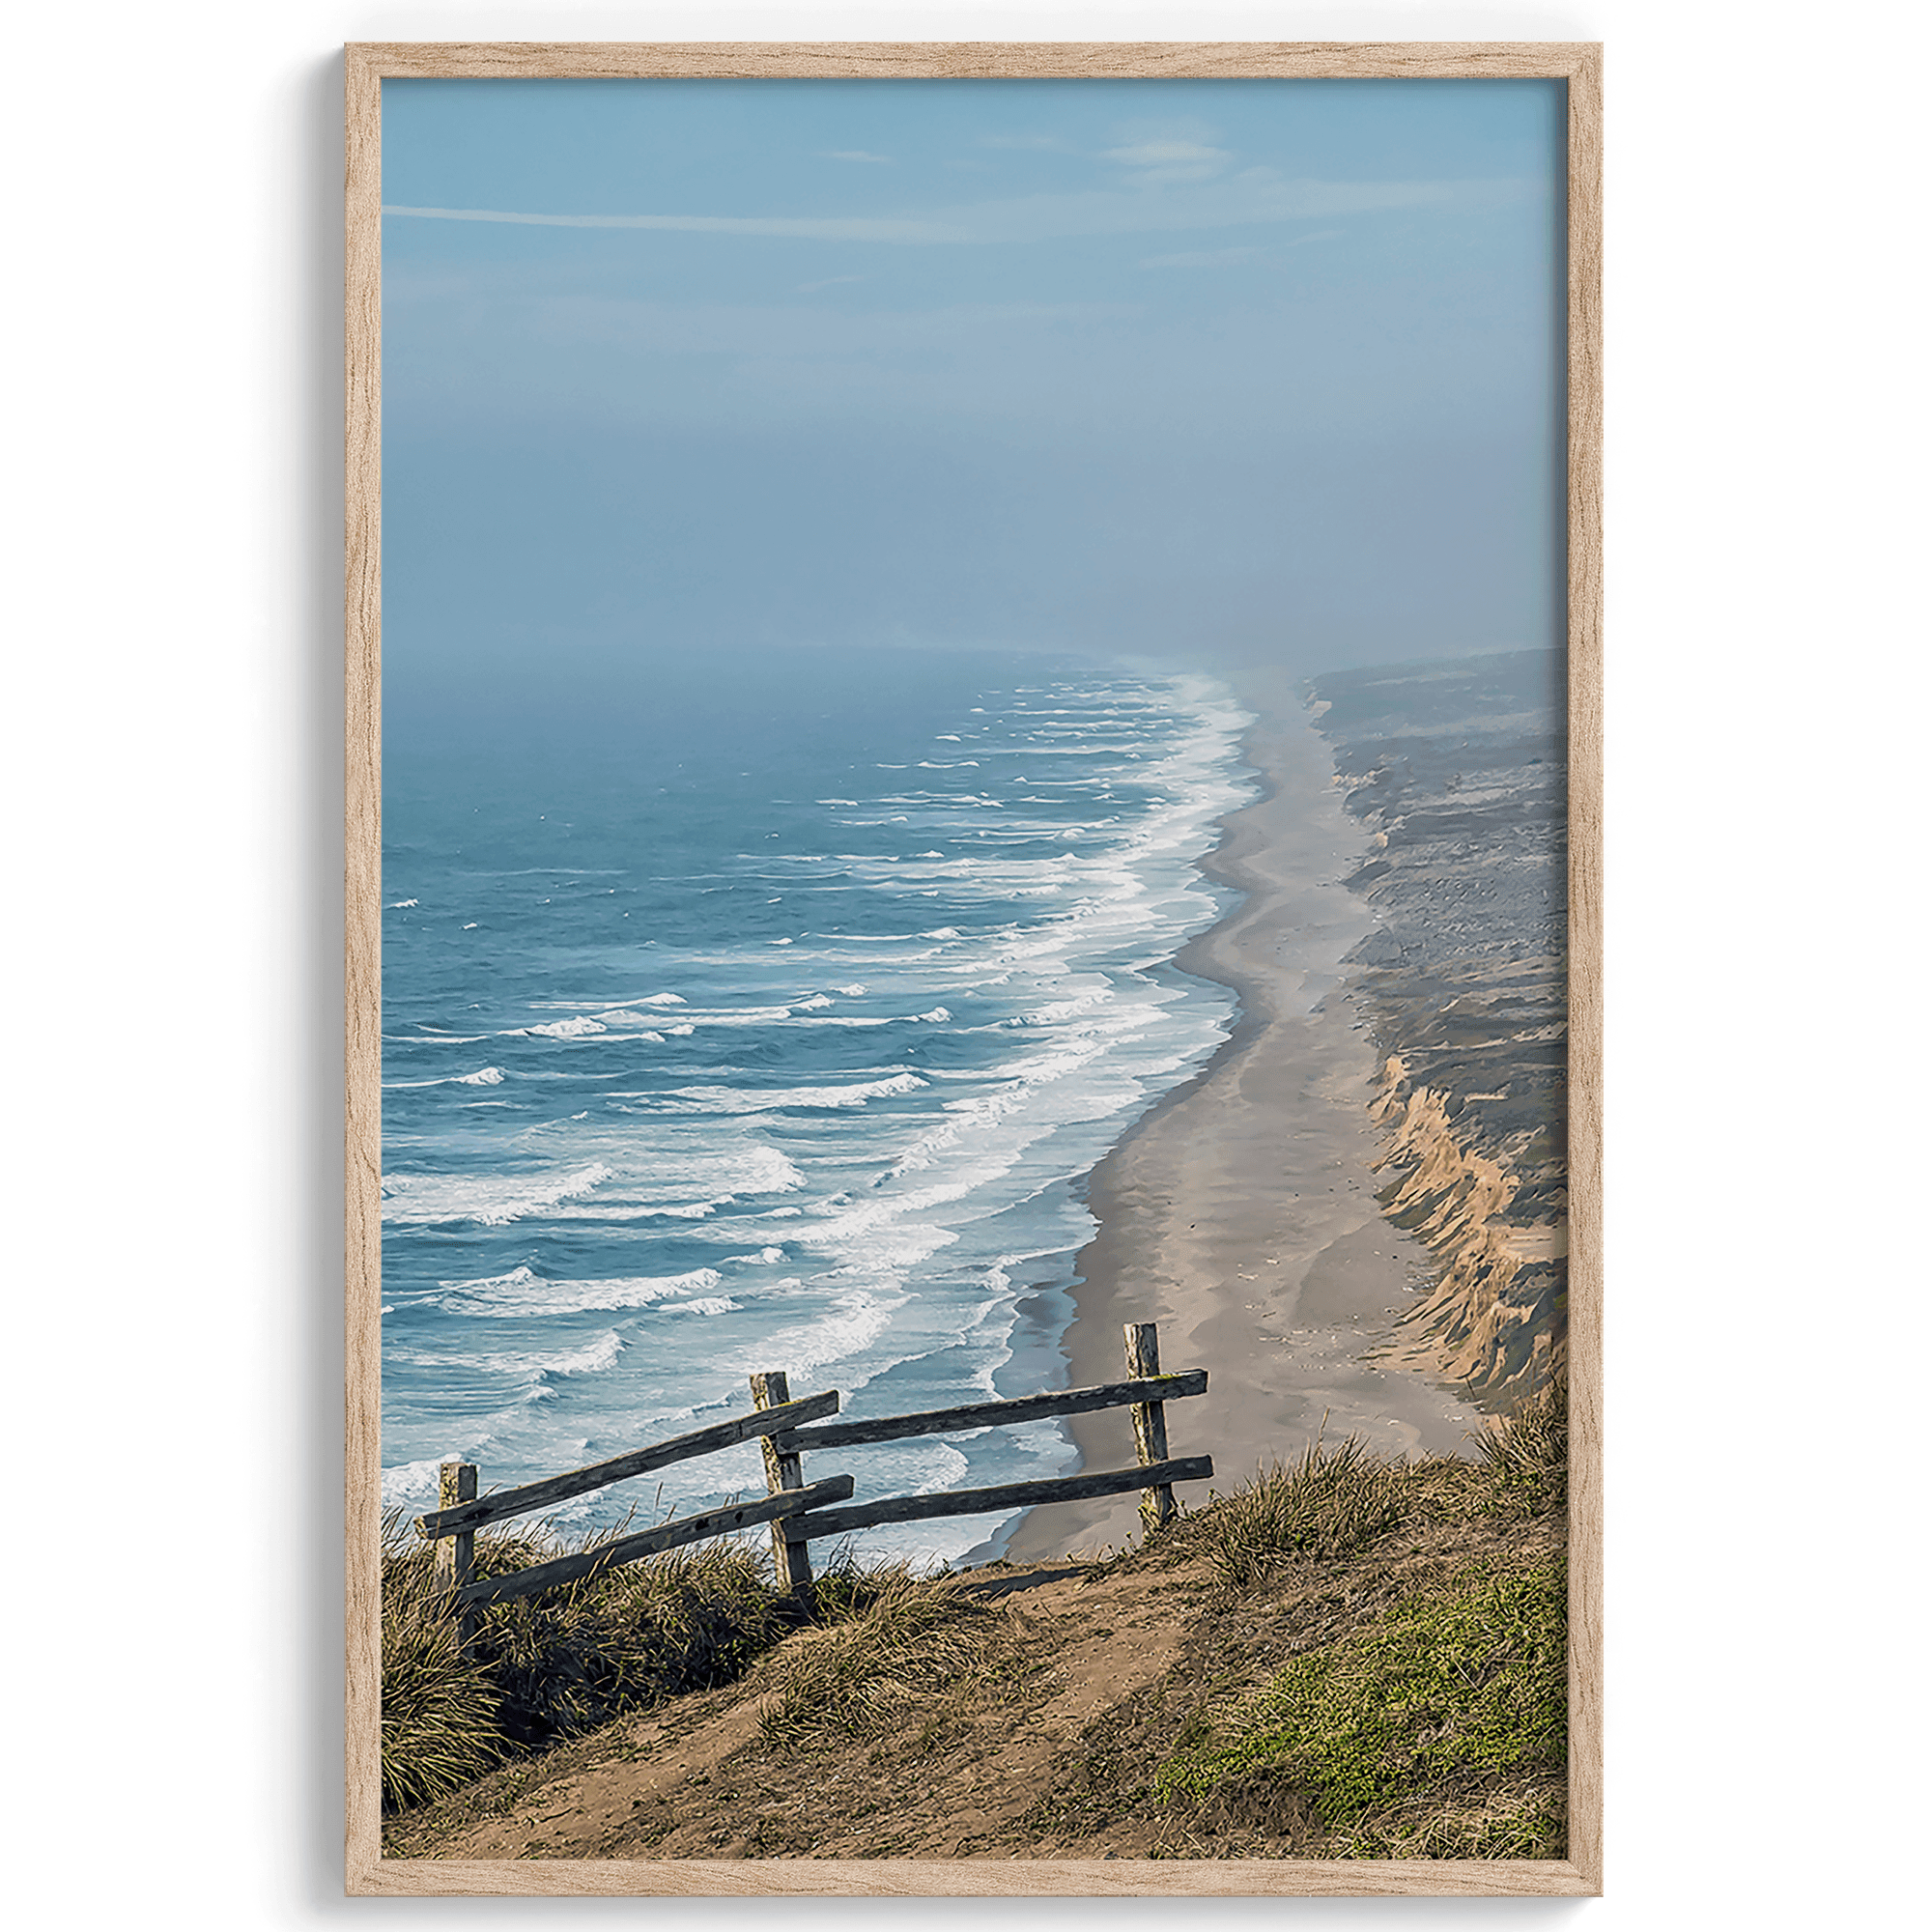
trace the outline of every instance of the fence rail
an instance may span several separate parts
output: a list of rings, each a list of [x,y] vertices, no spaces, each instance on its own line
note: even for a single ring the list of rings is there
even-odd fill
[[[793,1432],[797,1447],[802,1451],[871,1445],[925,1435],[961,1432],[1137,1404],[1179,1399],[1206,1393],[1208,1372],[1196,1370],[1171,1375],[904,1415],[800,1428]]]
[[[828,1391],[775,1408],[758,1410],[590,1465],[420,1517],[417,1527],[424,1537],[441,1538],[551,1506],[623,1480],[727,1448],[753,1437],[771,1435],[838,1411],[840,1399],[838,1391]]]
[[[1046,1479],[963,1491],[934,1492],[882,1499],[811,1513],[787,1526],[808,1539],[829,1538],[883,1523],[996,1512],[1049,1503],[1100,1498],[1151,1486],[1211,1478],[1213,1471],[1211,1458],[1197,1457],[1112,1471]]]
[[[481,1605],[587,1578],[614,1566],[761,1523],[770,1525],[775,1568],[781,1590],[802,1599],[812,1587],[810,1543],[886,1523],[991,1513],[1142,1492],[1142,1521],[1150,1533],[1177,1515],[1172,1485],[1212,1477],[1211,1457],[1169,1457],[1164,1403],[1206,1393],[1206,1370],[1162,1374],[1154,1324],[1124,1325],[1127,1380],[891,1417],[823,1424],[841,1405],[837,1390],[791,1400],[784,1372],[770,1371],[752,1377],[753,1412],[553,1477],[479,1498],[477,1465],[453,1461],[440,1465],[440,1508],[417,1519],[418,1532],[437,1543],[437,1572],[468,1641]],[[807,1482],[803,1455],[1112,1408],[1131,1409],[1137,1455],[1136,1466],[968,1490],[937,1491],[851,1502],[856,1480],[845,1472]],[[478,1580],[473,1575],[475,1531],[653,1470],[751,1440],[760,1442],[769,1492],[764,1497],[676,1519],[583,1551],[530,1565],[507,1576]]]
[[[763,1522],[794,1516],[851,1496],[855,1483],[849,1475],[840,1475],[753,1501],[679,1519],[588,1550],[530,1566],[499,1577],[471,1582],[454,1591],[455,1602],[462,1607],[526,1595],[597,1575],[605,1569]]]

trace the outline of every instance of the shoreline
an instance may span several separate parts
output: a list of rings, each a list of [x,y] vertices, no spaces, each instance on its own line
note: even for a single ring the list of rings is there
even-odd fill
[[[1293,1459],[1313,1439],[1359,1435],[1380,1455],[1457,1454],[1485,1419],[1455,1388],[1375,1352],[1394,1350],[1397,1324],[1434,1276],[1431,1254],[1382,1216],[1372,1164],[1383,1147],[1369,1111],[1378,1068],[1366,1022],[1349,995],[1344,958],[1378,921],[1344,882],[1367,855],[1367,833],[1343,811],[1331,753],[1287,673],[1249,668],[1228,677],[1255,719],[1241,747],[1263,793],[1220,820],[1220,840],[1199,863],[1208,877],[1242,894],[1239,903],[1175,955],[1179,970],[1231,988],[1239,1003],[1235,1028],[1202,1071],[1156,1101],[1091,1171],[1086,1194],[1098,1230],[1076,1259],[1072,1317],[1062,1342],[1073,1386],[1120,1378],[1124,1321],[1158,1322],[1163,1369],[1207,1368],[1208,1395],[1168,1407],[1173,1455],[1212,1454],[1221,1493],[1266,1463]],[[1138,1495],[1029,1510],[997,1551],[1015,1563],[1138,1541]],[[1131,1459],[1124,1416],[1104,1411],[1068,1422],[1085,1468],[1122,1466]]]

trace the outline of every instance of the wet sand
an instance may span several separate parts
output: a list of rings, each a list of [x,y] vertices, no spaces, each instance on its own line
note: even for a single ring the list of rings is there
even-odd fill
[[[1079,1258],[1074,1319],[1065,1339],[1073,1385],[1122,1377],[1122,1322],[1157,1321],[1164,1369],[1208,1368],[1208,1394],[1167,1406],[1171,1455],[1212,1454],[1219,1491],[1250,1477],[1259,1463],[1295,1458],[1324,1425],[1327,1441],[1355,1434],[1382,1454],[1464,1453],[1483,1418],[1453,1387],[1369,1357],[1430,1276],[1428,1253],[1382,1218],[1374,1196],[1379,1137],[1367,1117],[1377,1061],[1364,1020],[1345,992],[1343,958],[1373,927],[1373,915],[1343,882],[1365,858],[1367,834],[1343,811],[1331,756],[1288,676],[1254,671],[1233,680],[1259,720],[1246,744],[1268,794],[1226,820],[1223,841],[1204,868],[1246,895],[1229,916],[1178,955],[1182,969],[1235,988],[1242,1005],[1236,1030],[1202,1075],[1159,1102],[1094,1171],[1088,1197],[1100,1230]],[[1031,1511],[1003,1550],[1017,1562],[1138,1540],[1137,1496]],[[1133,1436],[1124,1411],[1105,1411],[1068,1424],[1089,1470],[1131,1464]],[[1181,1494],[1203,1502],[1208,1486],[1188,1486]]]

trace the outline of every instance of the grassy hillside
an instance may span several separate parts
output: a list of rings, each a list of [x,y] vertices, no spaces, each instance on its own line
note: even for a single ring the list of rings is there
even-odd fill
[[[836,1563],[804,1620],[776,1597],[759,1556],[730,1546],[630,1567],[540,1600],[492,1608],[470,1658],[462,1658],[433,1605],[423,1555],[398,1548],[389,1557],[384,1733],[390,1857],[1562,1857],[1565,1841],[1564,1408],[1560,1384],[1493,1431],[1475,1462],[1379,1463],[1351,1443],[1317,1448],[1186,1515],[1144,1547],[1102,1561],[983,1569],[938,1578]],[[526,1554],[497,1542],[486,1561],[506,1568]]]

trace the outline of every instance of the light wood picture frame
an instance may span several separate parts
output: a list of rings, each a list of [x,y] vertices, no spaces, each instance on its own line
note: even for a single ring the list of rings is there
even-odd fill
[[[346,50],[347,1890],[352,1895],[1597,1895],[1603,1889],[1603,1008],[1602,316],[1602,48],[1594,43],[353,43]],[[386,79],[1554,79],[1567,85],[1568,1339],[1569,1464],[1569,1856],[1563,1859],[497,1859],[485,1861],[384,1858],[382,1845],[382,86]]]

